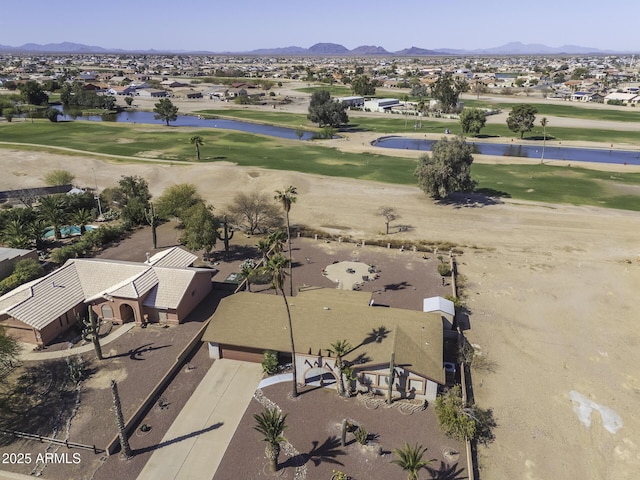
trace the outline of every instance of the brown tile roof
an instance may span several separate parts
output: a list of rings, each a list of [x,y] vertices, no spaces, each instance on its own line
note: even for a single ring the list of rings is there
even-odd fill
[[[395,346],[397,364],[441,384],[445,383],[445,374],[442,367],[443,347],[443,326],[440,314],[392,308],[369,306],[370,293],[331,289],[313,289],[300,292],[294,297],[288,298],[292,319],[296,351],[300,353],[324,353],[335,341],[345,339],[355,348],[344,359],[370,365],[388,364]],[[286,352],[290,350],[288,323],[284,302],[281,295],[241,292],[221,300],[203,337],[203,341],[210,341],[220,344]],[[376,330],[385,332],[377,341],[374,334]]]

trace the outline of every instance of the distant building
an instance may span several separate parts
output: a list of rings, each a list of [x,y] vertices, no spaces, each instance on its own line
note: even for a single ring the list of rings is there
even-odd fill
[[[375,99],[369,100],[364,102],[364,109],[374,112],[389,112],[392,108],[402,106],[401,102],[397,99],[393,98],[384,98],[380,99]]]
[[[157,98],[166,97],[168,94],[168,92],[164,90],[158,89],[146,88],[148,89],[143,89],[137,90],[137,95],[141,97],[146,97]]]
[[[363,106],[365,102],[364,97],[358,96],[348,96],[346,97],[337,97],[335,100],[339,102],[344,105],[351,107],[361,107]]]

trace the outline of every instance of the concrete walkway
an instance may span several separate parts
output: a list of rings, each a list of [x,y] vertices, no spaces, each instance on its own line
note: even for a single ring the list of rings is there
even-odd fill
[[[262,368],[260,364],[224,359],[216,360],[163,438],[159,448],[154,452],[137,479],[142,480],[207,480],[213,477],[262,377]]]
[[[30,349],[34,346],[27,343],[19,356],[19,360],[24,361],[38,361],[62,358],[94,350],[93,342],[88,344],[63,350],[47,352],[48,351],[34,351]],[[126,333],[137,325],[134,323],[126,323],[105,337],[100,339],[100,344],[102,347]]]

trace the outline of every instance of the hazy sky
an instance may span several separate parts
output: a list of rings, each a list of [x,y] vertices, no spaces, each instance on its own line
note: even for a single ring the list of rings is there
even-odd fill
[[[611,0],[607,2],[554,0],[515,1],[511,0],[399,0],[395,1],[353,0],[310,2],[303,0],[249,0],[231,1],[209,0],[172,1],[160,0],[111,0],[103,2],[89,2],[85,0],[30,0],[25,3],[7,0],[0,0],[0,44],[18,46],[31,42],[43,44],[67,41],[110,48],[175,50],[246,51],[261,48],[294,46],[308,47],[319,42],[339,43],[350,49],[363,45],[379,45],[392,52],[412,46],[431,49],[442,48],[461,48],[468,49],[496,47],[512,41],[543,44],[553,47],[569,44],[622,51],[640,51],[640,36],[634,23],[640,16],[640,0]]]

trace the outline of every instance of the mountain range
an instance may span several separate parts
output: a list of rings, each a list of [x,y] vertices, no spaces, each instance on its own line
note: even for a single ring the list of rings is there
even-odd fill
[[[163,50],[134,50],[112,49],[69,42],[62,43],[38,44],[30,43],[17,47],[0,45],[0,53],[94,53],[101,54],[112,53],[177,54],[229,54],[303,56],[311,55],[326,56],[370,56],[377,55],[390,56],[395,55],[399,56],[492,55],[514,55],[597,54],[629,53],[572,45],[565,45],[558,47],[551,47],[541,44],[524,44],[520,42],[512,42],[498,47],[472,50],[443,48],[431,49],[426,49],[414,46],[393,52],[388,51],[381,46],[367,45],[359,46],[351,50],[339,44],[331,43],[318,43],[308,48],[294,46],[275,48],[266,48],[249,51],[228,52]]]

